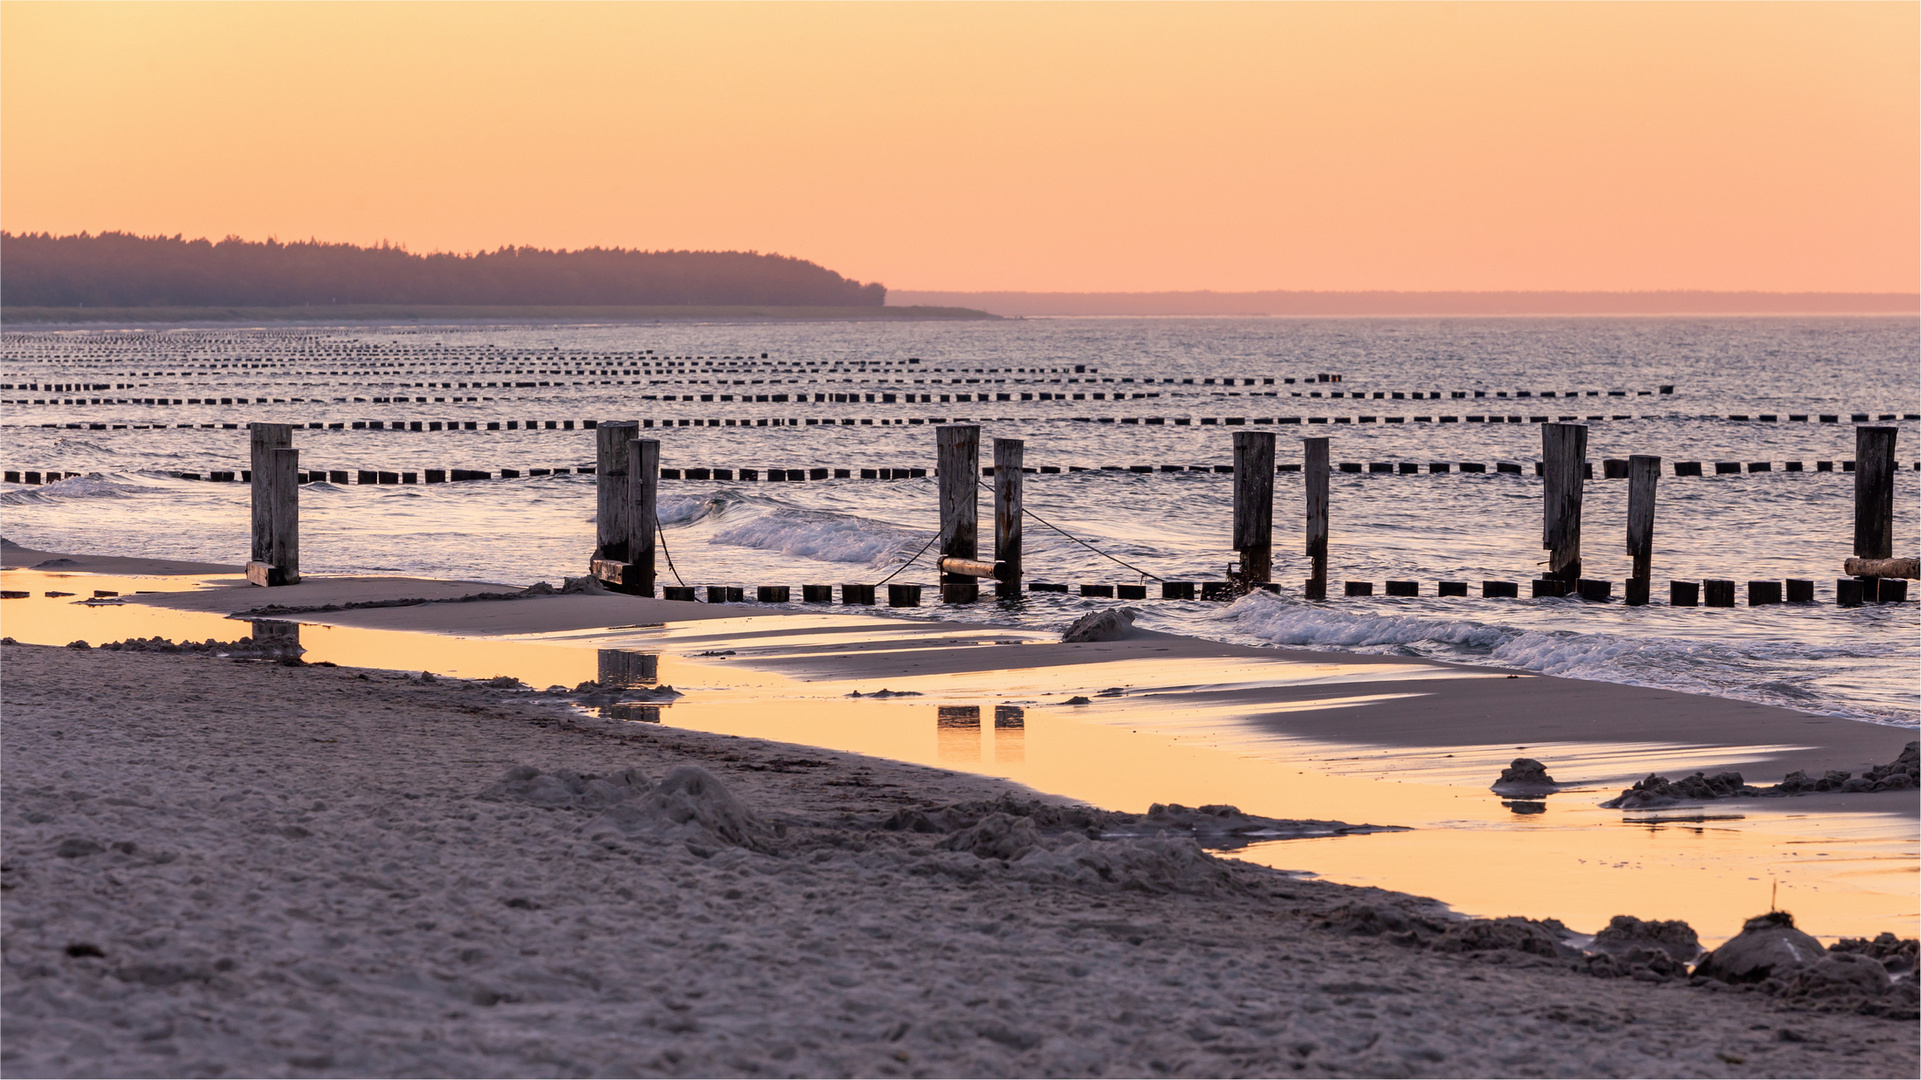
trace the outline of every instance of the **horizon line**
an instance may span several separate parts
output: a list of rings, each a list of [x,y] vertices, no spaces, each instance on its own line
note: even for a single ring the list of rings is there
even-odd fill
[[[888,289],[887,304],[973,307],[1006,316],[1259,316],[1634,315],[1921,315],[1921,292],[1665,289],[1629,290],[1279,290],[1240,291],[1204,290],[1116,291],[920,290]]]

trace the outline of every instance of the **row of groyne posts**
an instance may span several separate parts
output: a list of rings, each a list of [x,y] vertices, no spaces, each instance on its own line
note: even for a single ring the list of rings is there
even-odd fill
[[[980,468],[980,426],[954,423],[936,428],[940,531],[937,536],[940,600],[949,603],[974,603],[986,578],[1001,599],[1019,595],[1023,587],[1023,520],[1024,441],[994,438],[992,467]],[[638,421],[600,422],[596,430],[596,542],[589,573],[617,592],[656,595],[661,443],[641,436]],[[1917,577],[1917,559],[1892,557],[1896,428],[1857,426],[1853,550],[1835,587],[1837,604],[1906,600],[1907,579]],[[1268,432],[1233,432],[1234,493],[1231,538],[1239,558],[1223,582],[1160,581],[1162,599],[1226,599],[1259,589],[1273,591],[1273,524],[1276,435]],[[1546,573],[1532,582],[1532,596],[1611,600],[1612,582],[1582,577],[1581,540],[1588,428],[1581,423],[1543,423],[1543,547],[1548,553]],[[251,423],[252,547],[246,576],[260,586],[298,583],[298,451],[291,446],[292,425]],[[1328,437],[1303,438],[1305,549],[1311,569],[1301,594],[1312,601],[1328,597],[1331,467]],[[1650,601],[1656,490],[1662,461],[1658,456],[1634,455],[1628,459],[1627,551],[1633,563],[1623,599],[1632,606]],[[1669,599],[1673,606],[1734,607],[1736,581],[1671,581]],[[1813,602],[1812,580],[1747,582],[1749,604]],[[978,490],[982,476],[991,477],[994,513],[992,558],[980,557]],[[877,585],[843,584],[841,603],[874,604]],[[888,585],[890,605],[917,606],[920,585]],[[1516,597],[1518,582],[1485,581],[1483,597]],[[803,585],[805,602],[833,602],[833,585]],[[788,602],[788,586],[763,586],[754,593],[759,602]],[[709,587],[708,601],[745,601],[740,588]],[[665,599],[696,600],[695,587],[661,586]],[[1418,595],[1418,583],[1388,581],[1387,595]],[[1146,599],[1145,572],[1139,585],[1119,586],[1121,598]],[[1347,581],[1346,596],[1372,596],[1374,583]],[[1467,583],[1442,581],[1438,595],[1467,596]],[[1033,582],[1031,591],[1065,591],[1067,586]],[[1109,587],[1082,587],[1082,595],[1115,595]]]

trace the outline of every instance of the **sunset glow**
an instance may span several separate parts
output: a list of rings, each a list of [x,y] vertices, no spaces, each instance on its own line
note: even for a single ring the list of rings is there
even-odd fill
[[[1723,289],[1913,291],[1921,286],[1921,96],[1916,5],[616,5],[10,4],[0,8],[0,183],[4,228],[403,242],[413,251],[486,249],[505,244],[780,251],[895,289]]]

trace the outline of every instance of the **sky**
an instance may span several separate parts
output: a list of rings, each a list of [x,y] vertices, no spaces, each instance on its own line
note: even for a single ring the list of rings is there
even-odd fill
[[[1921,288],[1921,4],[890,4],[28,3],[0,2],[0,226],[11,231],[98,231],[398,243],[418,252],[519,246],[779,251],[898,289],[1093,291],[1319,289],[1916,291]]]

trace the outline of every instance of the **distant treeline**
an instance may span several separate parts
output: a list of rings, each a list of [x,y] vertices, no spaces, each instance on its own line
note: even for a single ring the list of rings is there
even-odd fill
[[[291,306],[349,304],[518,305],[747,305],[881,307],[887,290],[879,283],[861,284],[806,260],[747,252],[646,251],[594,248],[568,252],[524,247],[472,254],[414,254],[386,244],[374,247],[318,242],[250,242],[232,237],[216,242],[113,232],[65,236],[0,232],[0,302],[9,307]]]

